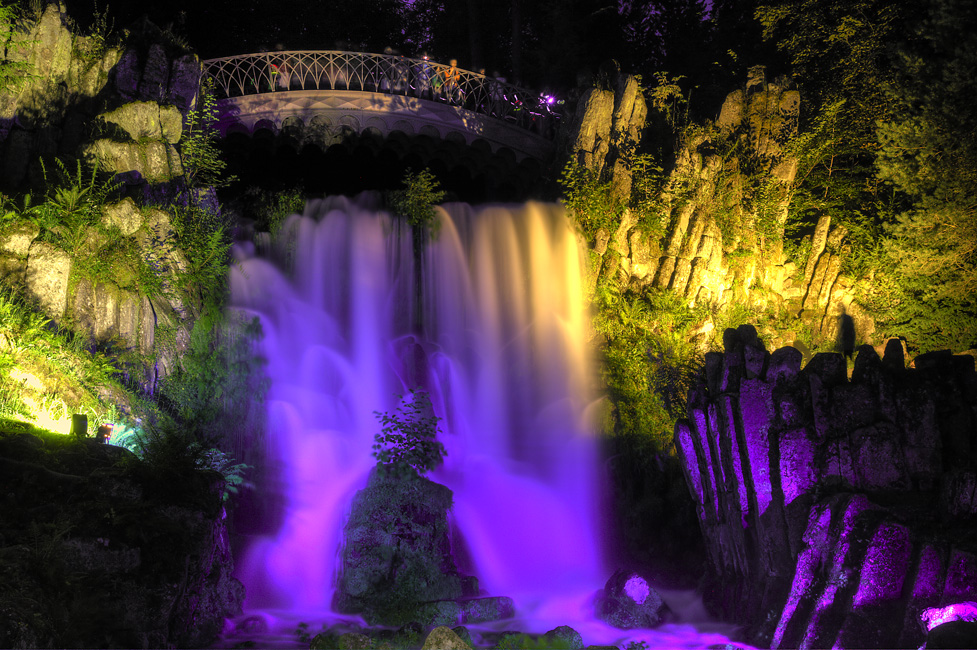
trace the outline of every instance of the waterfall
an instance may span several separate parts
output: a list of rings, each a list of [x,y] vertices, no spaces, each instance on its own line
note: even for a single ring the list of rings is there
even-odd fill
[[[327,611],[332,597],[343,523],[352,494],[363,486],[373,464],[372,444],[379,427],[374,412],[394,410],[400,395],[419,385],[430,393],[447,451],[444,465],[429,477],[453,490],[456,551],[463,547],[467,572],[477,575],[484,592],[514,597],[518,606],[537,607],[551,595],[597,590],[608,576],[599,551],[595,443],[582,418],[589,400],[590,362],[586,341],[588,314],[582,291],[582,250],[559,206],[535,204],[511,208],[454,206],[438,210],[439,228],[426,244],[420,269],[416,268],[410,227],[403,221],[342,197],[309,201],[303,215],[292,215],[266,255],[240,253],[230,272],[232,305],[260,317],[270,388],[263,464],[274,479],[261,488],[279,493],[278,530],[251,543],[238,572],[248,591],[248,606]]]

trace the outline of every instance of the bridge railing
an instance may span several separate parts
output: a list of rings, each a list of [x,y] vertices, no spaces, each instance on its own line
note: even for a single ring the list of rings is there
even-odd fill
[[[521,127],[549,139],[554,139],[560,115],[556,110],[553,98],[477,73],[426,60],[394,55],[337,51],[278,51],[233,56],[203,61],[204,70],[213,80],[219,98],[303,90],[335,90],[373,92],[414,97],[453,105]]]

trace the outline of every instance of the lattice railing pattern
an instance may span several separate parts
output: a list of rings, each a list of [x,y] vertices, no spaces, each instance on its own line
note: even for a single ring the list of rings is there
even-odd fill
[[[554,138],[560,116],[546,97],[529,90],[477,73],[426,60],[393,55],[337,51],[277,51],[203,60],[204,70],[214,81],[218,96],[222,98],[297,90],[349,90],[404,95],[455,105],[477,113],[505,121],[550,139]]]

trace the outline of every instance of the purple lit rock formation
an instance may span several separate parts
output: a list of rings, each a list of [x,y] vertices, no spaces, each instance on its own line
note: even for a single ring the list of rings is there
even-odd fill
[[[599,591],[595,599],[595,608],[597,617],[615,627],[623,629],[653,628],[664,622],[671,613],[669,607],[645,577],[635,572],[617,570],[608,581],[603,590]]]
[[[711,557],[714,578],[706,591],[706,603],[723,617],[748,624],[751,641],[773,647],[920,647],[926,634],[919,617],[926,608],[945,606],[977,598],[977,545],[973,534],[977,511],[974,452],[977,447],[977,383],[972,358],[939,352],[917,356],[914,369],[906,369],[900,342],[891,340],[881,360],[870,345],[859,348],[850,381],[840,354],[819,354],[801,371],[801,352],[788,347],[769,354],[750,325],[724,333],[726,354],[708,353],[699,385],[689,393],[689,419],[676,424],[675,439]]]
[[[421,602],[448,601],[441,607],[432,608],[425,617],[442,624],[460,622],[461,608],[456,599],[478,595],[477,579],[459,574],[452,555],[447,512],[451,505],[452,495],[448,488],[415,475],[401,477],[374,470],[366,488],[355,493],[345,531],[339,582],[333,603],[336,611],[362,614],[366,620],[397,624],[407,622],[396,619],[416,610]]]

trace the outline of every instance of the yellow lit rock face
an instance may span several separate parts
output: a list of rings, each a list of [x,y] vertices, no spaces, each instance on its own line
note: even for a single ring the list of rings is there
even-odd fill
[[[40,379],[30,373],[24,371],[17,366],[10,371],[9,376],[16,381],[23,383],[26,386],[37,391],[44,391],[44,386]]]
[[[63,251],[45,242],[35,241],[30,245],[27,267],[27,284],[29,292],[37,299],[43,312],[52,319],[59,319],[65,312],[68,294],[68,286],[71,263],[70,257]]]

